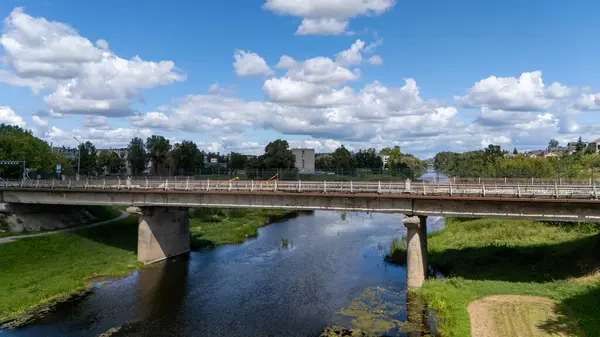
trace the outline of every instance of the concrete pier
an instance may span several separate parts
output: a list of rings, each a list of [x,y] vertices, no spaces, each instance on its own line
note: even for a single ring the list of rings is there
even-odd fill
[[[407,230],[407,288],[410,289],[418,288],[423,284],[426,274],[426,266],[427,256],[426,243],[427,237],[422,233],[426,230],[426,226],[421,223],[426,221],[426,217],[423,221],[420,217],[414,216],[405,216],[403,222]]]
[[[164,260],[190,251],[189,213],[188,208],[172,207],[142,207],[142,213],[139,218],[138,237],[138,261],[149,264]]]

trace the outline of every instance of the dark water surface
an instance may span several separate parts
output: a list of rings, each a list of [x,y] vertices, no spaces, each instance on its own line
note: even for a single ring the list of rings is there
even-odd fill
[[[406,321],[405,269],[384,264],[383,258],[393,237],[402,237],[405,231],[401,215],[365,213],[317,212],[261,228],[258,237],[239,245],[223,246],[211,251],[190,253],[187,257],[169,261],[150,269],[145,269],[119,280],[96,285],[92,294],[76,302],[62,305],[55,311],[31,325],[17,330],[0,332],[0,336],[96,336],[112,328],[122,327],[114,336],[317,336],[329,325],[342,324],[352,327],[357,309],[374,308],[383,303],[393,303],[394,309],[385,304],[396,320]],[[429,217],[429,230],[435,230],[443,227],[443,218]],[[281,237],[289,240],[290,248],[281,248]],[[381,326],[388,324],[378,319]]]

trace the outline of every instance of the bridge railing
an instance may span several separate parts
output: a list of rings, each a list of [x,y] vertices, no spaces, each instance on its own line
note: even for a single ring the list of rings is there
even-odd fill
[[[123,179],[111,177],[80,180],[30,180],[26,181],[18,180],[0,182],[0,188],[57,189],[110,190],[154,190],[202,192],[232,192],[243,193],[266,192],[353,194],[408,194],[421,195],[486,197],[509,197],[532,198],[548,197],[563,198],[597,198],[597,189],[595,184],[590,185],[544,184],[502,184],[435,182],[401,182],[337,181],[247,181],[200,180],[179,179],[175,180],[164,179],[164,180],[140,178],[130,179]]]

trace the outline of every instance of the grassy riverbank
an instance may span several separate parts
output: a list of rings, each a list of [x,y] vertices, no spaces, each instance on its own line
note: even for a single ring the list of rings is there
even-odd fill
[[[53,303],[59,302],[88,289],[87,280],[96,276],[113,275],[124,275],[143,266],[137,260],[137,236],[138,220],[136,215],[107,225],[70,232],[24,239],[0,245],[0,322],[16,318],[22,321],[24,313],[34,308],[38,309]],[[223,244],[243,242],[246,238],[257,235],[257,229],[271,222],[283,220],[295,214],[286,211],[240,210],[221,210],[202,209],[191,210],[190,223],[192,248],[205,248]],[[113,218],[121,213],[112,208],[89,208],[90,212],[101,221]]]
[[[294,216],[298,213],[294,211],[276,210],[246,209],[194,209],[190,211],[190,222],[191,244],[192,248],[197,249],[210,248],[224,244],[234,244],[244,242],[247,238],[257,236],[259,228],[274,222],[282,221]]]
[[[479,220],[463,221],[456,219],[448,219],[444,230],[429,235],[430,264],[448,276],[448,278],[427,280],[417,293],[426,298],[439,317],[439,328],[444,336],[471,336],[471,330],[468,307],[475,300],[494,295],[528,295],[548,298],[557,301],[556,316],[537,327],[549,335],[553,332],[563,332],[566,336],[579,329],[578,335],[590,337],[600,335],[600,316],[597,311],[600,306],[600,276],[598,272],[600,265],[600,226],[585,224],[555,224],[527,221],[493,220]],[[397,245],[391,256],[392,261],[401,264],[405,262],[405,252],[402,245]],[[511,317],[505,312],[503,317]]]
[[[54,302],[86,289],[86,279],[100,275],[122,275],[138,267],[136,256],[137,218],[129,217],[123,220],[107,225],[66,233],[23,239],[0,245],[0,316],[0,321],[14,318],[33,308],[43,304]],[[120,214],[108,208],[92,210],[100,221],[107,220]]]

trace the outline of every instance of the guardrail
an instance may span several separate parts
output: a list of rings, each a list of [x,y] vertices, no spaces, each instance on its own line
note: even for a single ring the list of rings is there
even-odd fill
[[[409,180],[402,182],[327,181],[247,181],[175,180],[138,179],[102,178],[101,179],[71,180],[52,180],[4,181],[0,183],[0,190],[10,188],[45,189],[115,190],[155,190],[178,191],[219,192],[268,192],[352,194],[399,194],[451,196],[541,198],[547,197],[564,198],[597,199],[598,195],[596,185],[587,186],[577,185],[544,184],[528,185],[495,185],[443,182],[413,182]]]

